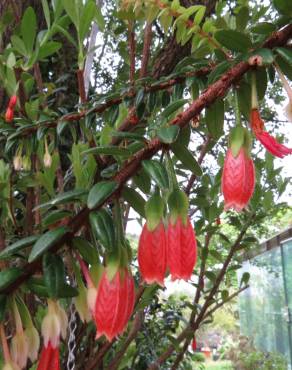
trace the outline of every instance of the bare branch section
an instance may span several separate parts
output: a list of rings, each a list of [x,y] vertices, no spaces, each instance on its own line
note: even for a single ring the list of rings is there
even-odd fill
[[[208,87],[184,112],[177,115],[170,123],[181,128],[187,125],[191,119],[197,116],[205,108],[215,102],[216,99],[225,95],[230,87],[248,71],[252,67],[246,62],[240,62],[230,69],[217,81]],[[130,160],[125,163],[120,171],[112,180],[116,181],[119,186],[113,196],[118,195],[127,181],[136,173],[140,166],[142,161],[150,158],[160,150],[164,145],[156,138],[148,143],[146,147],[135,154]],[[90,212],[90,210],[86,207],[71,219],[68,225],[70,232],[67,233],[51,248],[54,253],[65,244],[68,244],[72,238],[81,228],[87,220]],[[40,267],[40,260],[37,260],[32,263],[26,265],[23,269],[23,273],[4,289],[0,290],[0,294],[10,293],[16,289]],[[264,45],[265,47],[284,46],[292,35],[292,25],[288,25],[281,30],[274,33],[270,39]],[[202,319],[208,306],[200,312],[198,318]],[[97,209],[101,208],[105,203],[109,201],[109,196]],[[214,294],[213,289],[210,293]]]

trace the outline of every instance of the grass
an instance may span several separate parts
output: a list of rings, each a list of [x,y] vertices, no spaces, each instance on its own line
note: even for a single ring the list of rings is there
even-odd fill
[[[206,362],[205,365],[205,369],[208,370],[233,370],[233,368],[230,362],[228,361],[217,361],[215,362]]]

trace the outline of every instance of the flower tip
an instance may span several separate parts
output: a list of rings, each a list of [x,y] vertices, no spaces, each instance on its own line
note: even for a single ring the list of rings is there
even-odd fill
[[[285,114],[287,118],[291,123],[292,121],[292,101],[289,101],[288,105],[285,108]]]

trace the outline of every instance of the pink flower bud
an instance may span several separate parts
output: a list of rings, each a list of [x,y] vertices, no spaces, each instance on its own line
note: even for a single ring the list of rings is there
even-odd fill
[[[11,97],[9,101],[8,106],[8,107],[12,109],[13,110],[17,102],[17,97],[18,96],[15,95],[11,96]]]
[[[13,109],[12,109],[9,107],[8,107],[5,114],[5,121],[8,123],[12,122],[14,117],[14,113]]]
[[[28,355],[28,341],[24,331],[20,331],[22,332],[17,332],[13,337],[11,341],[11,353],[13,361],[21,368],[25,368],[27,363]]]

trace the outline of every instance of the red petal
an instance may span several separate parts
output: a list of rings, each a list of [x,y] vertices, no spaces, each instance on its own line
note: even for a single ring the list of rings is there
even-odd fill
[[[256,134],[256,137],[262,144],[271,154],[280,158],[282,158],[287,155],[292,153],[292,149],[291,149],[280,143],[272,136],[268,133],[268,132],[264,131]]]
[[[59,347],[53,348],[52,346],[50,342],[49,342],[47,347],[43,347],[40,357],[38,365],[37,370],[60,370]]]
[[[197,245],[194,230],[188,217],[187,223],[188,224],[184,225],[179,217],[174,225],[170,222],[168,226],[168,238],[167,261],[168,267],[170,271],[172,280],[181,279],[188,280],[191,276],[196,262],[197,256]]]
[[[247,169],[246,162],[248,159],[245,154],[244,150],[241,148],[236,158],[233,155],[231,149],[228,149],[225,160],[223,169],[222,180],[222,191],[224,196],[225,204],[225,210],[232,208],[239,211],[243,209],[247,204],[242,202],[245,197],[245,193],[248,185],[247,174]]]
[[[269,132],[264,131],[264,122],[261,118],[259,113],[257,109],[253,109],[251,112],[251,119],[250,117],[251,125],[252,129],[256,137],[267,150],[273,155],[282,158],[287,155],[292,153],[292,149],[291,149],[280,143],[272,136],[268,133]]]
[[[196,351],[197,347],[196,339],[194,338],[193,337],[192,343],[192,347],[193,351]]]
[[[241,202],[244,208],[247,204],[248,204],[253,194],[255,185],[255,171],[254,164],[251,158],[246,158],[245,167],[246,165],[246,172],[245,170],[246,176],[245,181]]]
[[[150,284],[156,282],[161,285],[164,285],[164,278],[166,271],[166,235],[164,226],[162,222],[161,222],[154,231],[149,231],[146,223],[144,226],[139,240],[138,257],[139,268],[144,281]]]
[[[113,323],[115,323],[115,319],[118,314],[119,307],[120,293],[120,275],[119,271],[115,274],[114,278],[109,282],[106,271],[105,270],[99,283],[96,301],[94,316],[97,328],[97,336],[105,335],[110,342],[114,338],[113,329]]]

